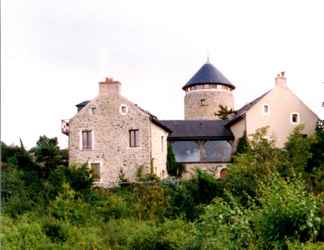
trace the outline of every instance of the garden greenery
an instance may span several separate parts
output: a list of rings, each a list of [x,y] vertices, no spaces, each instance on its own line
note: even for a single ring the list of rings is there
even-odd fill
[[[266,129],[262,129],[252,136],[246,137],[242,143],[242,149],[234,157],[227,174],[224,178],[218,179],[200,170],[189,180],[180,180],[174,156],[170,150],[168,169],[174,175],[162,180],[156,177],[141,175],[136,183],[124,184],[128,181],[123,177],[120,186],[110,189],[104,189],[93,186],[93,178],[87,166],[68,166],[67,151],[59,149],[56,138],[41,137],[34,148],[26,150],[23,145],[15,146],[1,145],[1,166],[2,176],[1,199],[1,249],[240,249],[324,249],[324,130],[320,123],[315,134],[306,138],[302,133],[302,127],[297,127],[290,136],[284,148],[280,149],[274,147],[274,142],[265,138]]]

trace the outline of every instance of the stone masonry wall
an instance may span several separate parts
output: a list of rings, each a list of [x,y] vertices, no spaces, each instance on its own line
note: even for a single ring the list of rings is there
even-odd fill
[[[228,167],[229,163],[190,163],[186,164],[185,165],[185,172],[183,175],[183,179],[190,179],[194,176],[197,169],[199,169],[205,171],[210,174],[218,178],[220,177],[220,174],[222,170]]]
[[[196,90],[187,92],[184,99],[185,119],[188,120],[199,120],[208,119],[206,120],[219,119],[215,115],[219,109],[219,105],[228,106],[226,107],[234,109],[234,101],[232,92],[228,91],[220,90],[213,90],[207,89],[209,90]],[[201,99],[205,99],[203,106],[201,103]]]
[[[115,93],[114,95],[99,95],[88,104],[70,120],[69,149],[70,163],[83,163],[98,162],[101,164],[100,171],[101,178],[97,185],[104,186],[112,186],[118,182],[120,171],[124,171],[125,177],[132,181],[136,178],[137,171],[142,166],[145,173],[150,171],[151,135],[149,115],[121,96]],[[92,150],[82,150],[80,146],[81,141],[80,137],[82,129],[91,129],[93,133],[94,146]],[[129,147],[129,129],[139,129],[139,147]],[[121,114],[121,105],[126,105],[127,114]]]

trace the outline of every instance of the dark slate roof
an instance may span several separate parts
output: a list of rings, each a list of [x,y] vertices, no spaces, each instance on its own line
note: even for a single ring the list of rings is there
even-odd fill
[[[84,101],[76,105],[76,106],[78,110],[78,112],[90,102],[89,100],[85,101]]]
[[[260,100],[266,95],[270,92],[270,90],[265,93],[252,101],[248,103],[238,110],[234,112],[236,113],[226,122],[226,126],[229,126],[233,124],[237,121],[238,121],[244,117],[245,113],[249,110]]]
[[[172,140],[196,140],[207,139],[212,140],[210,139],[219,140],[231,140],[234,138],[232,132],[228,129],[225,126],[226,121],[220,120],[160,120],[160,123],[169,128],[172,132],[167,139]]]
[[[189,87],[198,85],[207,84],[220,84],[225,85],[233,89],[235,88],[235,86],[213,65],[207,61],[198,71],[183,87],[184,90]]]

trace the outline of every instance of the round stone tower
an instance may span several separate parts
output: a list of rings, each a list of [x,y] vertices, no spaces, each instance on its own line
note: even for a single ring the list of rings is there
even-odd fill
[[[185,92],[184,105],[185,120],[210,120],[219,119],[217,114],[220,109],[220,104],[228,109],[234,109],[234,100],[232,92],[236,87],[214,66],[208,61],[204,64],[192,78],[182,87]]]

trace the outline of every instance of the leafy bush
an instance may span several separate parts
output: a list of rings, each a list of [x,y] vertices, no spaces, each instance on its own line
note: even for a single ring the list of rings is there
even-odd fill
[[[273,175],[272,185],[260,184],[260,193],[258,194],[261,207],[255,213],[254,221],[256,226],[256,233],[261,239],[259,242],[261,248],[282,248],[286,247],[286,241],[297,240],[301,242],[306,242],[310,240],[315,240],[320,228],[321,219],[319,216],[319,201],[310,194],[305,191],[305,187],[303,181],[300,179],[294,179],[288,182],[284,180],[277,175]]]
[[[32,250],[37,249],[51,249],[53,246],[50,241],[43,232],[41,223],[34,218],[26,215],[25,215],[17,219],[12,219],[7,217],[1,216],[1,244],[3,248],[7,250],[16,249],[28,249]]]

